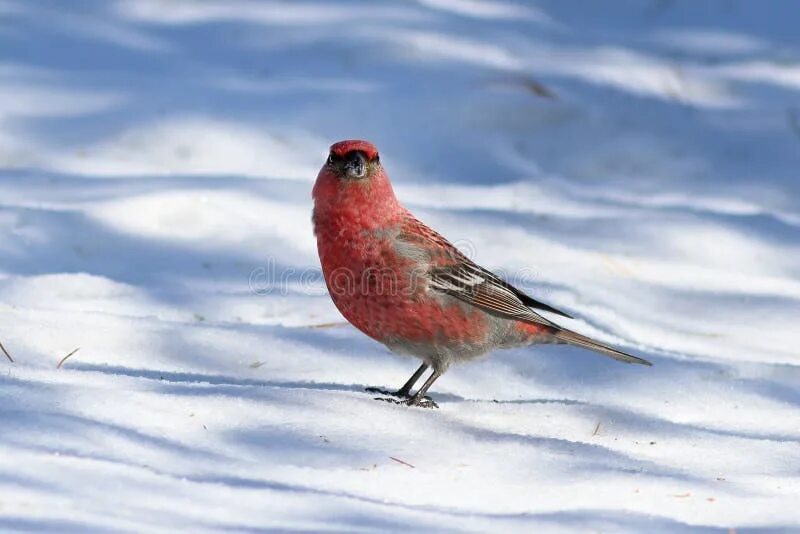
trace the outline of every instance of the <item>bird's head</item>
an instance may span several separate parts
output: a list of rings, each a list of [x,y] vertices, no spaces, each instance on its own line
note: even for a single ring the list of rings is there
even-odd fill
[[[315,213],[355,210],[359,212],[364,220],[369,220],[376,225],[389,218],[396,217],[402,210],[395,196],[389,179],[381,164],[377,148],[370,142],[362,140],[346,140],[335,143],[330,147],[329,154],[319,173],[312,193],[315,203]]]
[[[344,140],[336,143],[331,146],[324,168],[343,180],[362,180],[370,178],[373,174],[381,168],[379,155],[375,146],[368,141],[358,140]]]

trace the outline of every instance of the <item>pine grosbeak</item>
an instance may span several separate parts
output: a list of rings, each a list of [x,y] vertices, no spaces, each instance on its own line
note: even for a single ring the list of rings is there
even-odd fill
[[[559,326],[536,311],[544,311],[567,317],[571,316],[532,298],[469,259],[444,238],[421,222],[398,202],[374,144],[365,141],[350,140],[334,143],[313,187],[313,222],[323,274],[333,302],[346,319],[362,332],[396,352],[413,355],[424,362],[395,395],[408,405],[436,406],[426,395],[433,382],[446,371],[452,362],[471,360],[497,348],[508,348],[543,343],[566,343],[590,349],[624,362],[651,365],[648,361],[626,353]],[[434,371],[415,394],[410,390],[429,366]]]

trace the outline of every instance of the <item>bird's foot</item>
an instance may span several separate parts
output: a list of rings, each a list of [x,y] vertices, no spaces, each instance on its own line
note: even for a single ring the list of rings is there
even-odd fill
[[[415,402],[414,397],[402,400],[390,397],[374,397],[374,400],[377,400],[394,404],[418,407],[423,408],[439,408],[438,404],[432,399],[427,396]]]
[[[365,392],[372,393],[382,395],[389,396],[406,399],[410,398],[410,394],[406,391],[400,390],[394,392],[386,390],[382,388],[376,387],[369,387],[365,388]]]
[[[378,400],[395,404],[399,404],[411,406],[417,406],[425,408],[438,408],[438,404],[430,397],[426,396],[419,398],[415,396],[411,396],[409,392],[402,390],[393,392],[377,387],[367,387],[365,391],[385,396],[374,397],[374,400]]]
[[[409,406],[414,406],[424,408],[439,408],[438,404],[434,400],[428,396],[418,397],[416,396],[412,397],[405,401],[403,403]]]

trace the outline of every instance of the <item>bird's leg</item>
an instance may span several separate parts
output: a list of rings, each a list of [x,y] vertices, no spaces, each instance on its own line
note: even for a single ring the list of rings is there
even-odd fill
[[[410,406],[416,406],[428,408],[438,408],[438,404],[430,398],[426,396],[427,391],[436,380],[443,373],[435,368],[433,372],[414,396],[407,400],[405,403]]]
[[[423,363],[400,389],[395,392],[391,392],[378,387],[369,387],[364,390],[368,392],[394,396],[407,399],[410,398],[410,391],[423,373],[427,370],[428,366],[426,363]]]
[[[423,363],[414,373],[409,379],[399,390],[394,393],[394,396],[403,397],[410,397],[410,392],[412,388],[416,383],[420,377],[428,368],[428,364]]]

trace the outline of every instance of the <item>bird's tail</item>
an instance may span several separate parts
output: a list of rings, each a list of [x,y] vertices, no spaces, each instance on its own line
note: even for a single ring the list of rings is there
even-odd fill
[[[641,364],[649,366],[653,364],[646,360],[626,353],[594,340],[588,337],[566,329],[560,329],[554,333],[554,337],[559,341],[589,349],[610,357],[623,362]]]

